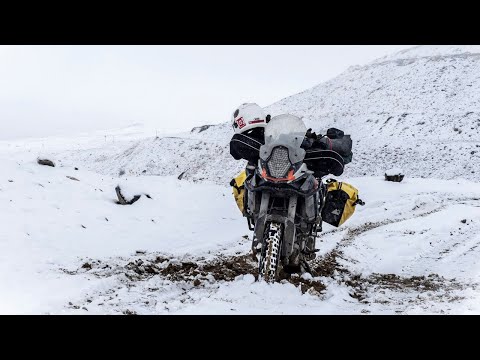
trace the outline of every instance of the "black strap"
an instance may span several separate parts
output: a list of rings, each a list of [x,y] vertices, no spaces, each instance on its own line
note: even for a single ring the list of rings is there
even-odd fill
[[[354,204],[354,205],[358,205],[356,204],[363,206],[365,205],[365,201],[364,203],[361,199],[357,199]]]
[[[244,189],[244,185],[243,184],[240,186],[237,185],[235,179],[232,179],[230,183],[230,186],[234,187],[234,188],[238,190],[236,191],[239,191],[243,189]]]

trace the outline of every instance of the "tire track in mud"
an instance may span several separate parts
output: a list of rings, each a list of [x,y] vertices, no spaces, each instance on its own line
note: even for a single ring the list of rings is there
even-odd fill
[[[111,312],[129,314],[136,313],[128,304],[128,300],[122,300],[119,293],[127,291],[136,293],[137,299],[133,304],[136,306],[140,305],[147,309],[148,313],[157,312],[158,298],[162,297],[165,307],[168,311],[170,302],[180,301],[182,303],[191,304],[199,301],[197,293],[203,293],[202,297],[209,297],[216,293],[220,284],[224,283],[233,282],[245,275],[253,275],[256,279],[258,275],[258,262],[254,261],[251,254],[236,256],[230,256],[220,255],[210,261],[202,258],[179,260],[175,257],[162,254],[143,254],[136,259],[126,258],[120,258],[103,261],[90,259],[86,261],[75,270],[61,269],[64,273],[72,276],[77,275],[91,276],[100,279],[108,279],[112,282],[108,289],[98,290],[93,289],[85,298],[75,304],[71,303],[66,307],[77,310],[81,309],[87,310],[90,305],[101,306]],[[319,280],[293,275],[281,281],[291,283],[303,294],[308,293],[312,295],[320,296],[327,287]]]
[[[201,258],[181,261],[174,257],[170,257],[163,255],[149,254],[151,255],[143,255],[134,260],[126,258],[111,259],[107,262],[103,262],[99,260],[89,260],[76,270],[61,269],[61,271],[70,275],[77,275],[87,273],[97,278],[122,275],[129,281],[138,281],[147,280],[155,276],[162,276],[169,280],[177,282],[182,281],[187,281],[209,276],[217,281],[233,281],[235,277],[257,271],[252,262],[249,255],[235,256],[230,257],[220,256],[213,260],[209,261],[205,261]]]
[[[419,217],[425,217],[445,209],[447,205],[443,205],[435,209],[409,218],[391,219],[378,222],[368,222],[358,227],[348,229],[346,234],[337,244],[333,250],[321,257],[312,261],[313,276],[327,277],[335,279],[337,283],[343,284],[351,289],[350,296],[363,304],[375,303],[395,305],[403,307],[397,313],[405,312],[407,306],[425,303],[426,298],[432,302],[447,302],[460,301],[464,299],[459,292],[467,287],[477,289],[477,284],[462,283],[454,279],[447,279],[437,274],[430,274],[426,276],[417,276],[407,277],[394,274],[383,274],[375,273],[365,277],[360,274],[354,274],[344,266],[339,263],[338,258],[348,263],[355,260],[346,258],[342,250],[353,243],[358,236],[380,227],[413,219]],[[402,298],[398,300],[398,293],[413,294],[406,301]],[[427,310],[430,305],[424,304],[422,309]],[[337,232],[341,229],[336,229],[328,233]]]
[[[360,226],[346,229],[342,229],[340,228],[320,235],[319,240],[327,235],[347,230],[347,234],[338,242],[334,249],[319,259],[312,260],[313,268],[319,276],[327,276],[332,277],[334,270],[345,271],[338,263],[337,258],[341,258],[347,261],[350,261],[344,258],[344,255],[342,249],[352,244],[357,237],[365,233],[383,226],[410,220],[419,217],[425,217],[442,210],[447,206],[440,206],[439,208],[408,218],[390,219],[378,222],[366,222]]]
[[[167,280],[174,282],[191,282],[194,286],[198,286],[204,282],[218,281],[224,281],[228,282],[233,281],[238,277],[244,275],[253,275],[256,279],[258,275],[258,262],[253,259],[251,254],[247,254],[238,256],[228,256],[220,255],[212,260],[206,261],[201,259],[193,259],[180,261],[173,257],[152,254],[132,261],[126,259],[114,260],[109,263],[104,263],[99,260],[91,260],[84,263],[81,267],[76,270],[60,269],[65,273],[71,275],[88,274],[97,278],[101,278],[115,276],[124,276],[127,281],[131,283],[148,280],[155,276],[160,276]],[[306,292],[309,288],[305,288],[308,286],[312,287],[319,291],[325,288],[323,284],[310,280],[294,276],[284,279],[302,287],[302,292]],[[117,262],[117,264],[112,264],[112,262]],[[125,265],[121,264],[127,262]]]

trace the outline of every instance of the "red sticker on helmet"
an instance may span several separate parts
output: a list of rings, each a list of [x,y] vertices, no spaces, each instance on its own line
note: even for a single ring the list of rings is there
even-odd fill
[[[249,124],[253,124],[262,123],[266,120],[262,120],[261,119],[257,120],[254,120],[249,122]]]
[[[235,121],[237,122],[239,128],[241,129],[246,126],[246,124],[244,120],[243,121],[243,117],[241,117]]]

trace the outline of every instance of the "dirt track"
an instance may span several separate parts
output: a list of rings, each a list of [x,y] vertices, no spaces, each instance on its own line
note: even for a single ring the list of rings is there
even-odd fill
[[[115,275],[124,275],[128,287],[134,287],[137,283],[158,277],[174,282],[189,284],[196,288],[210,285],[215,282],[230,282],[243,275],[251,274],[256,277],[258,275],[257,264],[249,254],[238,256],[220,256],[208,262],[202,259],[194,259],[187,261],[180,261],[159,255],[145,255],[138,259],[121,264],[112,265],[96,261],[85,262],[77,271],[70,271],[69,274],[89,273],[97,277],[109,277]],[[308,293],[312,295],[322,296],[326,287],[325,281],[329,279],[345,285],[350,289],[350,296],[364,304],[378,301],[367,295],[373,293],[383,294],[390,292],[396,293],[400,292],[427,293],[433,296],[437,293],[447,301],[451,301],[452,297],[447,296],[450,290],[461,289],[464,285],[441,277],[435,274],[418,277],[404,277],[394,274],[373,274],[367,277],[352,273],[340,265],[337,260],[343,253],[337,248],[324,256],[311,262],[313,273],[313,278],[299,276],[295,274],[281,281],[288,282],[299,288],[302,293]]]

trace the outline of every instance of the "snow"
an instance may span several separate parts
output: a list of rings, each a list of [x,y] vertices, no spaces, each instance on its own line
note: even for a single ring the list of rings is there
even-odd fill
[[[132,200],[136,196],[145,196],[147,195],[151,197],[148,190],[136,178],[130,178],[126,177],[120,179],[117,184],[120,189],[121,193],[127,201]]]
[[[320,293],[309,291],[303,294],[298,285],[289,282],[269,284],[255,282],[252,274],[246,273],[235,277],[232,281],[218,280],[211,276],[174,279],[158,275],[131,280],[127,265],[141,260],[146,264],[159,256],[169,259],[159,265],[160,269],[186,262],[206,262],[226,256],[242,256],[250,252],[250,240],[242,236],[251,234],[234,203],[230,188],[207,181],[197,182],[178,180],[176,176],[108,176],[88,171],[82,163],[79,170],[63,165],[54,168],[38,165],[33,153],[5,151],[0,153],[2,168],[0,179],[0,214],[5,225],[0,230],[0,314],[45,314],[251,314],[454,313],[478,313],[476,284],[480,281],[479,249],[480,239],[480,184],[463,179],[449,180],[409,178],[400,183],[385,182],[382,177],[355,177],[342,179],[360,188],[360,196],[366,202],[345,225],[338,229],[326,224],[317,244],[320,259],[335,251],[341,251],[340,268],[330,276],[302,276],[303,281],[320,281],[326,288]],[[357,275],[366,278],[380,274],[396,274],[403,277],[438,275],[439,291],[393,290],[388,286],[378,292],[374,286],[366,291],[362,302],[352,297],[356,290],[349,285],[348,279]],[[148,192],[152,199],[144,197],[131,206],[117,206],[114,188],[120,181],[136,191]],[[192,284],[194,278],[201,279],[201,286]],[[80,181],[72,181],[67,176],[73,176]]]
[[[318,255],[313,264],[317,273],[274,284],[256,282],[252,273],[256,264],[250,258],[251,234],[234,201],[228,182],[245,164],[231,159],[227,144],[232,132],[227,123],[183,134],[157,134],[137,124],[128,128],[88,134],[0,142],[0,217],[0,313],[5,314],[476,314],[480,313],[480,202],[478,125],[480,80],[478,48],[463,47],[419,47],[379,60],[364,67],[354,67],[333,80],[273,104],[266,109],[273,115],[288,111],[305,118],[308,127],[326,130],[330,125],[344,130],[354,138],[354,160],[339,179],[355,186],[366,206],[358,206],[354,215],[338,229],[326,224],[317,242]],[[115,187],[119,184],[127,197],[148,193],[131,206],[117,205]],[[394,166],[409,174],[401,183],[384,181],[384,172]],[[39,155],[45,155],[56,162],[56,168],[36,164]]]
[[[186,255],[190,253],[215,251],[220,247],[237,242],[238,235],[230,235],[230,231],[244,235],[244,220],[238,217],[238,210],[230,197],[229,189],[207,184],[192,185],[167,177],[147,177],[140,179],[130,178],[129,182],[141,184],[141,188],[147,189],[153,199],[142,198],[132,206],[122,206],[115,204],[117,179],[67,167],[54,168],[37,165],[35,159],[15,162],[2,158],[2,172],[0,178],[0,198],[2,223],[7,224],[0,229],[0,313],[34,313],[48,311],[57,301],[62,301],[72,293],[77,294],[89,279],[78,279],[78,284],[70,277],[65,278],[61,271],[81,263],[80,259],[128,256],[140,249]],[[218,228],[213,233],[208,218],[213,217]],[[81,181],[72,181],[66,176],[73,176]]]
[[[384,173],[388,176],[403,175],[404,175],[403,170],[399,168],[391,168],[393,169],[389,169]]]
[[[407,59],[415,59],[428,57],[429,58],[435,57],[456,56],[463,56],[463,54],[480,54],[480,45],[425,45],[423,46],[419,46],[400,51],[396,53],[386,56],[375,61],[376,63],[380,63],[386,61],[398,60]]]

